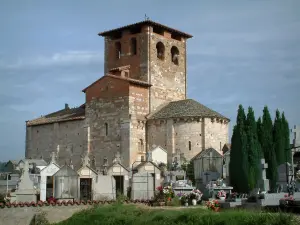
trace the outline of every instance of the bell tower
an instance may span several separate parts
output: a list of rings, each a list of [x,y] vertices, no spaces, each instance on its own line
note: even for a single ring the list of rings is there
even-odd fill
[[[146,20],[141,22],[125,26],[115,29],[99,33],[99,35],[105,37],[104,73],[116,75],[126,78],[136,79],[150,84],[149,91],[149,107],[150,113],[154,111],[161,105],[168,102],[186,99],[186,43],[187,39],[193,36],[150,20]]]

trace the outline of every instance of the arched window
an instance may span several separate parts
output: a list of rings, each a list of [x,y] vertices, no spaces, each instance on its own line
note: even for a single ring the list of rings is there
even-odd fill
[[[108,136],[108,123],[105,123],[105,136]]]
[[[130,47],[131,55],[136,55],[137,53],[137,42],[136,38],[131,38]]]
[[[157,58],[162,59],[160,60],[164,60],[165,56],[165,47],[163,43],[162,42],[158,42],[156,45],[157,54]]]
[[[119,59],[121,58],[121,43],[120,42],[116,42],[115,45],[116,54],[116,58]]]
[[[177,47],[173,46],[171,49],[171,61],[176,65],[180,64],[179,63],[179,51]]]
[[[191,145],[191,141],[188,142],[189,151],[191,151],[192,146]]]
[[[139,152],[143,152],[144,150],[144,144],[142,139],[140,139],[138,145],[138,150]]]

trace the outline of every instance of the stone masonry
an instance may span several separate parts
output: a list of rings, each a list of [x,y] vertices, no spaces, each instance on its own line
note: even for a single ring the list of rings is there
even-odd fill
[[[104,76],[83,90],[86,97],[85,103],[79,107],[71,109],[66,105],[65,109],[59,111],[37,119],[26,122],[26,157],[38,158],[42,157],[46,160],[50,161],[50,153],[55,149],[58,153],[58,163],[62,164],[67,160],[72,160],[74,167],[80,167],[80,156],[87,151],[96,158],[98,169],[106,156],[110,162],[118,150],[121,154],[123,164],[128,167],[145,157],[146,152],[151,150],[156,146],[160,146],[168,151],[168,159],[172,161],[172,155],[179,149],[188,160],[205,149],[212,147],[219,151],[228,141],[228,125],[229,119],[191,99],[186,99],[187,86],[186,57],[186,42],[190,35],[150,20],[146,20],[135,24],[100,33],[105,42],[104,63]]]

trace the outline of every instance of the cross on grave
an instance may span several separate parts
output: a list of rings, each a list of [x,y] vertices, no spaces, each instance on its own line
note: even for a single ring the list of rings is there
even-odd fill
[[[88,153],[86,154],[85,155],[83,159],[83,166],[90,166],[90,161]]]
[[[25,160],[24,167],[24,173],[28,173],[29,171],[29,161],[27,160]]]
[[[108,157],[104,157],[103,162],[103,167],[102,165],[103,169],[103,175],[107,175],[108,160],[107,158]]]
[[[55,163],[56,161],[56,153],[53,151],[51,154],[51,163]]]
[[[116,152],[115,157],[113,161],[113,163],[121,163],[121,156],[119,152]]]
[[[266,179],[266,169],[268,168],[268,164],[266,162],[265,164],[265,159],[261,159],[261,178],[262,180]]]
[[[292,130],[291,128],[291,133],[292,131],[294,136],[293,139],[293,143],[294,147],[299,146],[300,146],[300,126],[296,126],[296,124]]]

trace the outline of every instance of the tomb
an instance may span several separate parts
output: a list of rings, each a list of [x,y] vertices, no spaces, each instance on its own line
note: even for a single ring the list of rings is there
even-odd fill
[[[78,199],[79,194],[79,190],[78,188],[79,184],[78,173],[72,169],[69,165],[66,164],[62,167],[53,175],[54,179],[54,198],[64,200],[71,200]]]
[[[160,186],[161,180],[161,172],[159,168],[158,168],[156,164],[150,161],[146,161],[141,163],[134,168],[132,172],[133,172],[131,183],[131,197],[133,200],[140,199],[150,199],[155,196],[154,195],[155,191],[158,186]]]
[[[290,163],[284,163],[280,165],[279,165],[277,169],[278,175],[277,185],[281,187],[281,191],[286,192],[287,192],[287,183],[291,183],[290,182],[292,175],[293,171],[292,167]]]
[[[113,176],[114,180],[115,178],[115,185],[116,193],[122,195],[127,195],[127,193],[129,185],[129,171],[126,167],[122,165],[121,161],[121,157],[119,152],[118,151],[115,155],[113,162],[110,166],[104,167],[104,173],[107,173],[107,175]],[[103,163],[107,165],[107,161]]]
[[[56,162],[56,157],[55,152],[52,152],[52,155],[50,163],[46,167],[41,170],[40,175],[41,178],[40,183],[40,200],[45,201],[50,197],[54,195],[54,187],[53,176],[60,168],[58,164]]]
[[[26,202],[37,201],[37,191],[34,187],[33,183],[29,176],[29,163],[26,159],[24,163],[23,173],[18,184],[18,187],[15,194],[16,194],[16,201],[19,202]]]
[[[89,155],[87,152],[83,158],[82,157],[82,162],[81,167],[77,172],[79,176],[79,184],[80,182],[79,192],[80,200],[84,200],[85,201],[90,200],[94,200],[94,193],[95,195],[97,191],[96,189],[96,185],[98,181],[98,174],[95,170],[91,168],[90,163]]]

